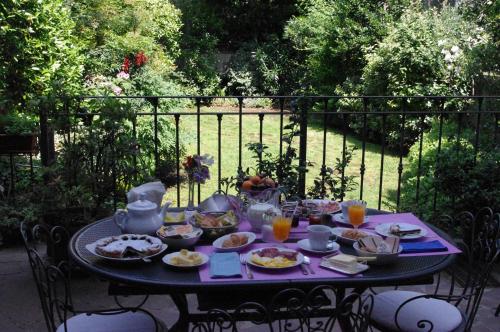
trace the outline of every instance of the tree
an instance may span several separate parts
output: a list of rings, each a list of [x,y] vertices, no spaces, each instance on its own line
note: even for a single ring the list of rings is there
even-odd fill
[[[0,94],[4,99],[0,104],[0,108],[9,111],[13,109],[23,109],[27,106],[29,101],[35,101],[38,97],[65,94],[69,95],[78,93],[82,86],[82,70],[83,58],[81,54],[81,45],[75,34],[75,26],[62,0],[49,0],[45,1],[29,0],[5,0],[0,3]]]

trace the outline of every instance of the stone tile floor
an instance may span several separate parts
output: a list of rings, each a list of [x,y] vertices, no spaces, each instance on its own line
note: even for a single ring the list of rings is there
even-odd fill
[[[23,247],[0,248],[0,331],[6,332],[37,331],[44,331],[45,327],[39,302],[26,254]],[[107,295],[107,282],[88,277],[73,280],[72,291],[76,308],[90,308],[99,309],[115,307],[113,299]],[[500,332],[500,317],[494,317],[495,310],[500,301],[500,287],[487,288],[474,324],[473,331]],[[151,296],[147,303],[144,307],[163,320],[170,327],[177,318],[177,312],[173,303],[168,296]],[[249,332],[265,330],[261,327],[254,326],[250,323],[243,323],[239,326],[241,331]],[[190,297],[189,302],[192,309],[196,308],[196,301],[195,297]],[[127,303],[134,303],[138,298],[126,298]],[[431,286],[419,286],[412,289],[425,290]]]

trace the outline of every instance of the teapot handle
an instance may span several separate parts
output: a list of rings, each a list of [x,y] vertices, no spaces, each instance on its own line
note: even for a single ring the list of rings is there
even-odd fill
[[[127,215],[127,211],[123,209],[118,209],[115,213],[113,217],[113,220],[118,227],[119,227],[122,232],[124,232],[125,226],[124,224],[128,214]]]

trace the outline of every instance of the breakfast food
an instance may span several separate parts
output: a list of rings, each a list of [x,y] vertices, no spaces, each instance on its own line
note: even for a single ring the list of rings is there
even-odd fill
[[[166,223],[179,223],[185,220],[185,213],[183,212],[178,213],[172,212],[168,212],[165,214],[164,221]]]
[[[354,229],[347,229],[343,231],[341,236],[352,240],[358,240],[366,237],[368,234],[360,230]]]
[[[334,201],[329,201],[322,203],[318,203],[318,209],[323,213],[334,213],[341,210],[340,205],[338,202]]]
[[[218,228],[230,226],[233,226],[237,224],[237,220],[235,215],[233,211],[230,210],[223,214],[212,214],[208,213],[204,214],[196,213],[194,216],[195,224],[203,228]]]
[[[343,254],[337,254],[339,255],[332,256],[327,259],[328,263],[332,265],[333,266],[350,270],[353,270],[357,265],[357,259],[355,256]]]
[[[369,236],[358,240],[358,244],[360,249],[368,252],[384,254],[385,253],[396,253],[398,250],[400,241],[398,237],[388,237],[384,240],[377,236]]]
[[[276,268],[281,268],[290,267],[296,265],[298,252],[294,251],[281,251],[277,248],[265,248],[265,249],[254,251],[251,256],[251,262],[257,265],[265,267]]]
[[[170,258],[170,264],[177,266],[194,266],[199,265],[203,263],[203,260],[200,254],[196,252],[192,252],[185,249],[182,249],[178,254]]]
[[[190,234],[197,233],[197,229],[196,229],[191,225],[189,224],[187,225],[162,226],[158,231],[157,234],[162,237],[189,237]]]
[[[248,236],[244,234],[231,234],[223,241],[222,246],[222,248],[233,248],[242,246],[248,243]]]
[[[276,187],[276,182],[268,176],[267,177],[264,173],[259,175],[249,176],[245,177],[243,181],[240,186],[242,190],[249,191],[253,190],[258,191]]]
[[[403,230],[400,225],[396,224],[392,224],[389,229],[389,233],[400,237],[408,235],[414,235],[422,233],[420,228],[405,229]]]
[[[96,253],[103,256],[113,258],[120,258],[144,256],[150,256],[162,251],[162,243],[159,239],[146,235],[125,234],[125,235],[109,237],[99,240],[95,247]]]

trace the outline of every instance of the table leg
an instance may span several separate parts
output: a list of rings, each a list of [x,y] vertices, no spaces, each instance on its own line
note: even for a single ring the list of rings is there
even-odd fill
[[[189,312],[187,299],[185,294],[179,294],[175,293],[170,295],[179,312],[179,317],[176,323],[171,327],[170,331],[188,332],[189,328]]]

